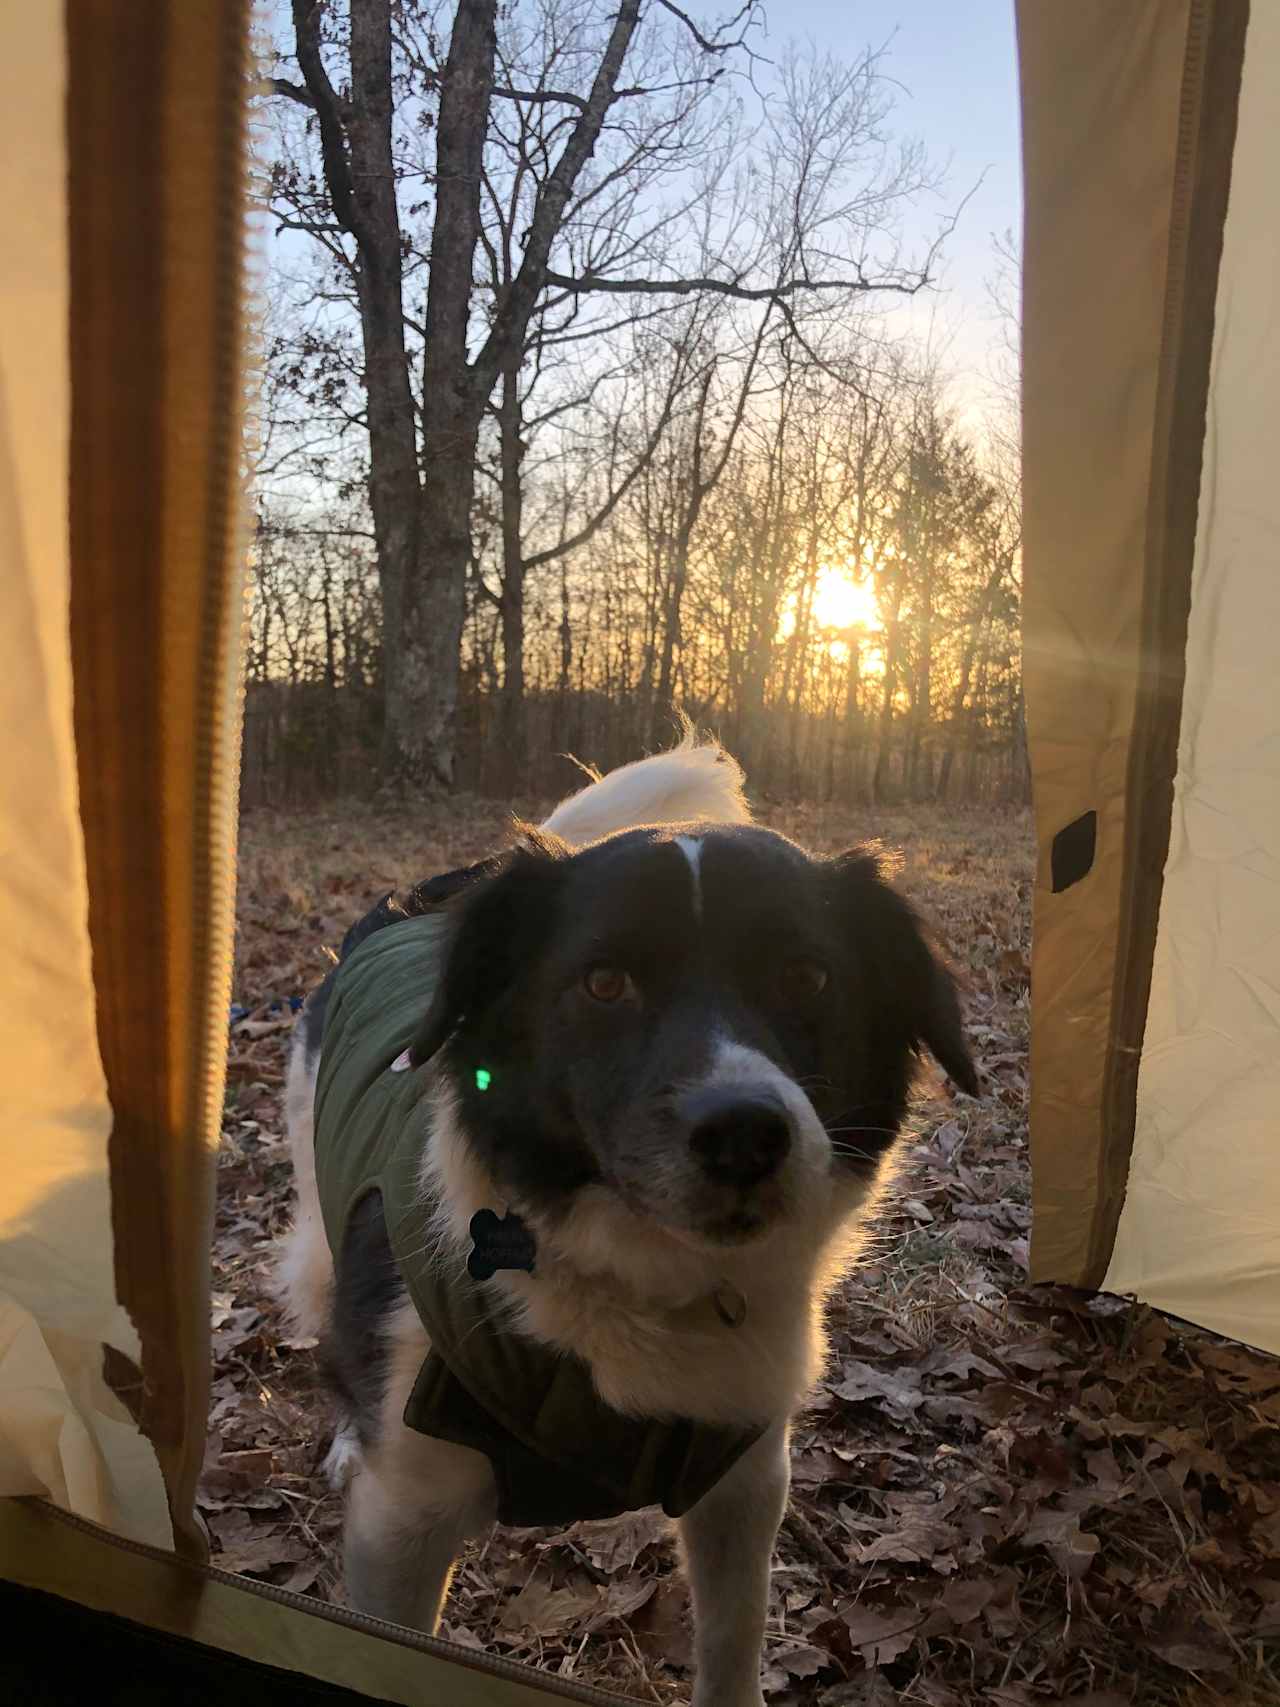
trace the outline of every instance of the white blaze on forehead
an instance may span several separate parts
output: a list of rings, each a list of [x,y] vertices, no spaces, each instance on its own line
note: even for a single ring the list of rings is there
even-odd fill
[[[675,843],[681,850],[690,866],[693,888],[693,908],[695,918],[702,920],[702,896],[700,863],[703,847],[701,838],[695,836],[681,835],[675,838]]]

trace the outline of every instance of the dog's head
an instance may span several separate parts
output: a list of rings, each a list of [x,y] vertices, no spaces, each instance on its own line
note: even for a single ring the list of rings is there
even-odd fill
[[[682,1242],[707,1249],[758,1240],[785,1221],[817,1213],[841,1186],[868,1182],[900,1128],[918,1053],[927,1048],[965,1092],[977,1091],[953,980],[931,949],[912,909],[890,885],[875,849],[815,860],[782,836],[762,828],[693,826],[629,830],[577,852],[535,832],[452,903],[458,912],[437,994],[412,1051],[417,1063],[436,1055],[457,1100],[463,1130],[499,1190],[518,1207],[551,1216],[568,1211],[583,1188],[599,1187]]]

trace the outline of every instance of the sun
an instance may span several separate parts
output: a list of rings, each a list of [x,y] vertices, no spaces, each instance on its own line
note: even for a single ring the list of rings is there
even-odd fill
[[[813,599],[813,620],[819,628],[844,630],[860,628],[868,632],[878,630],[881,626],[874,584],[869,574],[860,582],[854,582],[844,570],[828,567],[820,572]]]

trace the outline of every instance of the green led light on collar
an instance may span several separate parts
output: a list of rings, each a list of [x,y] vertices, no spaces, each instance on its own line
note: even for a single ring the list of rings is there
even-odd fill
[[[478,1067],[475,1071],[474,1080],[476,1089],[482,1092],[489,1090],[492,1080],[491,1071],[483,1067]]]

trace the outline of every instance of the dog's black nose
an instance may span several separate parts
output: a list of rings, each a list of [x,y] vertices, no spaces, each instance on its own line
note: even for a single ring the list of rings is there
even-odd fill
[[[791,1145],[791,1126],[783,1105],[765,1095],[709,1088],[686,1095],[680,1109],[688,1123],[690,1145],[706,1173],[718,1183],[746,1187],[761,1183],[779,1169]]]

